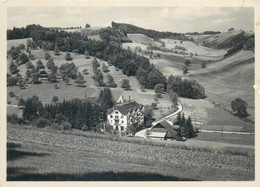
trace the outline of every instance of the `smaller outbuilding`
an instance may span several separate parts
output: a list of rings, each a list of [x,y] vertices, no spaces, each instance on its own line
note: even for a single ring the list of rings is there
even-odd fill
[[[183,137],[179,136],[179,131],[180,127],[178,125],[174,125],[170,122],[166,120],[162,120],[164,121],[160,121],[155,125],[148,131],[147,138],[157,139],[166,140],[170,139],[171,140],[184,141],[185,139]]]

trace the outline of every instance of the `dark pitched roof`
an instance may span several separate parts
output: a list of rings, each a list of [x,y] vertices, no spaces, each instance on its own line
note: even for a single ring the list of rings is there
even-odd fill
[[[119,110],[123,115],[127,115],[128,112],[133,110],[140,106],[137,102],[133,101],[132,102],[117,104],[114,106],[115,107],[108,110],[108,114],[110,114],[115,110]]]
[[[151,132],[165,132],[170,131],[170,132],[172,131],[173,132],[177,130],[178,128],[179,130],[179,126],[177,125],[172,125],[168,122],[166,120],[162,120],[164,121],[159,122],[154,126],[153,127],[150,131]]]

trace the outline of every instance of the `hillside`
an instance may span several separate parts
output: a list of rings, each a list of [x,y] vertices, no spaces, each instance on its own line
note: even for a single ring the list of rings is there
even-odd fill
[[[42,180],[53,180],[100,181],[129,181],[133,180],[144,181],[158,180],[163,181],[174,181],[179,180],[183,181],[192,180],[215,180],[213,181],[232,180],[236,181],[243,180],[254,180],[254,155],[234,155],[220,152],[210,151],[205,151],[199,148],[182,148],[169,142],[147,141],[141,141],[140,139],[126,138],[122,140],[117,137],[107,137],[103,135],[98,136],[88,132],[84,133],[77,131],[67,132],[50,132],[43,130],[28,128],[26,129],[20,126],[13,126],[9,125],[7,129],[7,170],[8,176],[7,180],[29,180],[33,181]]]
[[[254,35],[253,33],[247,33],[243,31],[239,30],[234,30],[214,35],[195,35],[189,36],[193,38],[195,42],[208,47],[218,49],[225,49],[230,48],[238,44],[241,40],[242,43],[244,39],[245,41],[251,37],[255,36]]]

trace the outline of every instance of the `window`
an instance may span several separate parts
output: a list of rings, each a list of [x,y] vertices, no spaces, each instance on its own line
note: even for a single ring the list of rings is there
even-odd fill
[[[119,119],[119,116],[115,116],[115,119]]]
[[[125,118],[123,117],[125,116],[121,116],[121,119]]]
[[[124,123],[124,120],[122,120],[121,123]]]
[[[118,111],[115,111],[115,114],[118,114]]]
[[[113,118],[113,115],[110,115],[110,118]]]
[[[124,127],[123,126],[119,126],[121,127],[121,131],[125,130],[124,129]]]

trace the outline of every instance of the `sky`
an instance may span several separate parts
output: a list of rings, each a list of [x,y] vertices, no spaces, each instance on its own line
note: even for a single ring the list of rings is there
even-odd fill
[[[39,24],[45,27],[76,27],[80,26],[84,27],[87,22],[93,27],[102,27],[111,26],[112,21],[119,23],[127,23],[148,29],[152,29],[160,31],[181,32],[183,33],[188,32],[219,31],[223,32],[231,28],[246,30],[247,31],[254,30],[254,9],[245,7],[240,9],[239,7],[231,8],[213,8],[207,7],[201,8],[167,7],[163,8],[147,7],[87,7],[61,8],[51,8],[47,7],[43,8],[27,7],[20,8],[14,7],[16,8],[8,8],[7,17],[7,28],[20,27],[24,27],[29,24]]]

